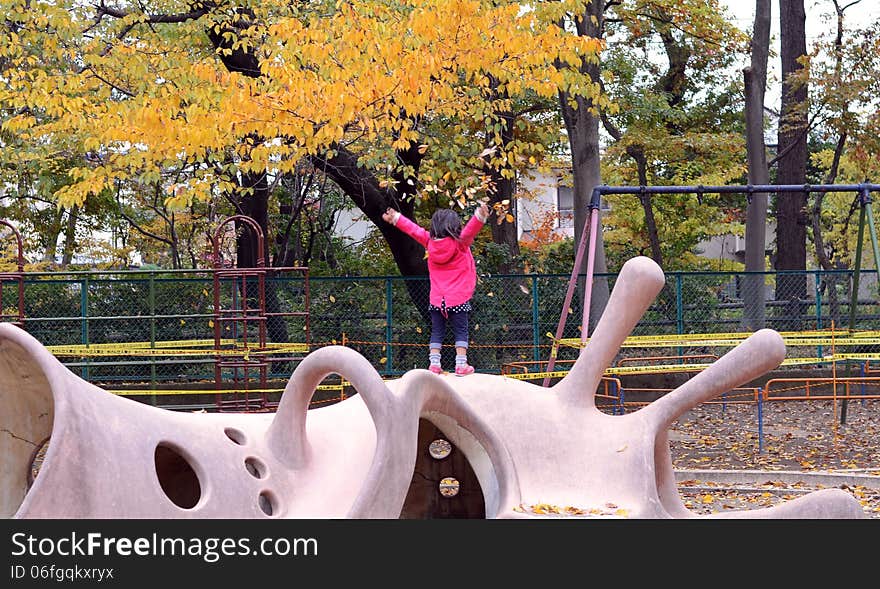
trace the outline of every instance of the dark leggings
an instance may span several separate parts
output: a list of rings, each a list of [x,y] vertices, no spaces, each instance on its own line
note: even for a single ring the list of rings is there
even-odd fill
[[[440,311],[434,310],[430,310],[432,327],[429,347],[432,349],[440,349],[445,338],[447,323],[451,326],[455,341],[455,346],[467,348],[469,343],[469,311],[453,312],[449,310],[447,320]]]

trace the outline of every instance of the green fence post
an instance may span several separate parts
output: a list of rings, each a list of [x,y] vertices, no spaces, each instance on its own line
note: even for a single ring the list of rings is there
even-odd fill
[[[88,274],[80,281],[81,287],[81,344],[87,346],[89,342],[88,315],[88,291],[89,285]],[[82,378],[88,381],[89,373],[88,366],[89,358],[86,356],[81,372]]]
[[[533,333],[533,359],[535,362],[539,362],[541,358],[539,346],[540,346],[539,304],[538,283],[536,275],[532,275],[532,311]]]
[[[676,309],[677,333],[680,335],[684,333],[683,320],[683,292],[682,277],[681,273],[676,273]],[[683,350],[680,346],[677,353],[680,357],[683,354]],[[683,362],[683,359],[679,358],[679,363]]]
[[[148,296],[150,316],[150,348],[155,350],[156,344],[156,326],[155,289],[155,274],[150,271],[149,278],[149,289]],[[151,389],[155,391],[156,379],[156,374],[155,355],[150,355],[150,361]],[[151,396],[153,406],[157,405],[157,397],[155,394]]]
[[[683,334],[683,292],[682,277],[679,272],[676,276],[676,310],[677,332],[679,334]]]
[[[385,371],[389,375],[393,369],[392,338],[393,332],[392,328],[393,306],[393,295],[392,281],[391,277],[386,277],[386,367]]]

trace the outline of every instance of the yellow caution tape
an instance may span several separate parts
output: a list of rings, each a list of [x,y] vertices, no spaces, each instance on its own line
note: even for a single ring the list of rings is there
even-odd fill
[[[260,349],[256,348],[188,349],[142,348],[110,347],[94,348],[86,346],[54,346],[48,349],[53,355],[60,356],[93,357],[126,356],[140,357],[147,356],[242,356],[255,355],[272,356],[282,353],[304,353],[309,351],[309,346],[305,344],[286,344],[285,347],[277,347]]]
[[[225,389],[221,390],[207,389],[195,389],[189,390],[185,389],[175,390],[171,389],[153,390],[110,390],[106,391],[116,395],[129,396],[172,395],[199,395],[232,394],[282,393],[285,390],[283,389]],[[315,390],[334,391],[342,391],[346,387],[340,384],[338,385],[319,385]]]
[[[712,339],[699,337],[695,338],[688,337],[676,338],[657,337],[650,339],[635,339],[627,338],[621,343],[621,348],[681,347],[686,346],[713,347],[735,347],[742,343],[747,336],[739,338],[718,338]],[[844,337],[830,338],[783,337],[784,343],[788,346],[849,346],[880,345],[880,338],[863,336],[855,337]],[[579,348],[584,346],[579,339],[571,338],[559,339],[558,343],[571,347]]]

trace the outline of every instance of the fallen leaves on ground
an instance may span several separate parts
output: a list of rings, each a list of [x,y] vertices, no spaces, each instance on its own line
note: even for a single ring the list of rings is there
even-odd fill
[[[670,449],[674,468],[680,470],[745,470],[829,472],[880,476],[880,401],[868,400],[848,403],[845,423],[840,423],[841,402],[797,400],[764,403],[760,418],[755,404],[702,404],[683,415],[670,427]],[[804,483],[790,484],[769,480],[761,485],[731,485],[690,480],[678,483],[682,498],[688,508],[701,513],[709,513],[731,509],[750,509],[768,507],[822,487]],[[880,518],[880,490],[854,486],[846,489],[859,500],[869,517]]]

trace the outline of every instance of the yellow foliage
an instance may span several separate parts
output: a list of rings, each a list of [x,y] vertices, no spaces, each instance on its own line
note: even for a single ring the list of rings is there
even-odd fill
[[[114,182],[173,167],[184,173],[170,190],[166,203],[180,208],[197,199],[206,200],[225,189],[233,168],[220,172],[205,163],[210,156],[223,163],[234,154],[236,171],[289,170],[304,156],[323,153],[335,144],[356,139],[400,150],[422,141],[406,120],[415,117],[482,118],[490,79],[511,96],[530,91],[552,99],[562,89],[602,102],[599,87],[578,71],[583,63],[596,61],[604,46],[600,40],[570,35],[556,25],[557,14],[548,9],[522,11],[520,4],[489,3],[476,0],[409,0],[391,4],[363,1],[340,3],[332,13],[273,0],[261,3],[248,23],[233,23],[223,7],[182,23],[147,22],[164,7],[147,3],[142,13],[132,4],[122,19],[106,15],[96,23],[90,5],[64,0],[29,11],[20,0],[0,0],[6,12],[23,26],[0,33],[0,60],[5,87],[0,92],[0,109],[21,114],[4,119],[2,130],[19,135],[22,143],[34,147],[66,141],[95,156],[100,165],[70,171],[72,183],[56,195],[61,204],[72,205],[113,186]],[[259,57],[259,75],[254,77],[228,70],[221,59],[241,49]],[[218,34],[226,43],[217,50],[206,41],[205,30]],[[497,154],[511,163],[536,161],[532,155]]]

